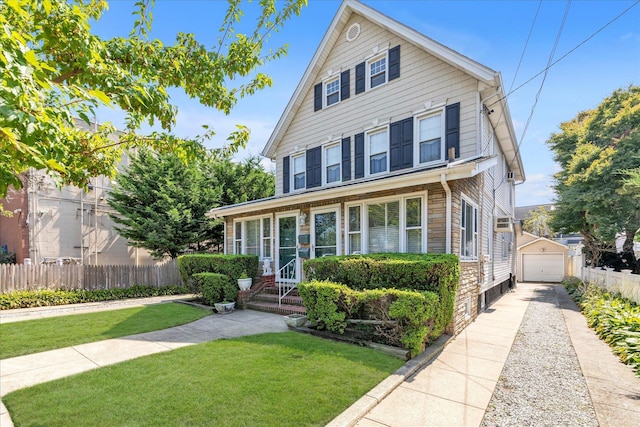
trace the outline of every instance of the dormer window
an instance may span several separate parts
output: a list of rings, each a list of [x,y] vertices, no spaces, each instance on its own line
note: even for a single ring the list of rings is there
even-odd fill
[[[334,79],[325,83],[325,105],[328,106],[338,103],[340,100],[340,78],[338,77]]]
[[[375,58],[368,62],[368,73],[369,89],[374,88],[383,84],[387,82],[387,58],[385,52],[385,56]]]

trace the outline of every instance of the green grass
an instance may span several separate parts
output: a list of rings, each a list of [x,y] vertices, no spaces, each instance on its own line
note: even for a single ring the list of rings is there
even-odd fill
[[[64,316],[0,324],[0,359],[24,355],[91,342],[134,334],[158,330],[188,323],[210,314],[210,311],[178,303],[166,303],[147,306],[93,313]]]
[[[401,360],[364,348],[292,332],[267,334],[230,340],[219,340],[141,358],[13,392],[2,398],[16,426],[290,426],[323,426],[403,364]]]

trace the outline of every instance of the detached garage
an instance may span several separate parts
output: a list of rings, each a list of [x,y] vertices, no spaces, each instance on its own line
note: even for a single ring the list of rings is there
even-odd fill
[[[524,282],[560,282],[564,276],[568,274],[568,247],[559,243],[543,237],[538,237],[525,231],[523,235],[518,237],[518,257],[519,263],[518,276],[518,280]]]

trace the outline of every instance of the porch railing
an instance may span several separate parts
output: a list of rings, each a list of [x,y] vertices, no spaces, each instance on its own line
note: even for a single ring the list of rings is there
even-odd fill
[[[296,259],[294,258],[277,271],[276,278],[277,284],[279,291],[279,300],[278,302],[280,306],[282,301],[293,289],[297,288],[296,279]]]

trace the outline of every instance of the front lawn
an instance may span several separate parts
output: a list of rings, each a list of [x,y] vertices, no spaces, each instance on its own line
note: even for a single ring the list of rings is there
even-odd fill
[[[2,398],[16,425],[79,426],[97,425],[108,426],[323,426],[403,364],[401,360],[364,348],[292,332],[286,332],[215,341],[148,356],[10,393]]]
[[[9,323],[0,325],[0,359],[3,359],[75,345],[163,329],[188,323],[208,315],[210,311],[178,303],[165,303],[154,305],[84,314],[80,314]]]

